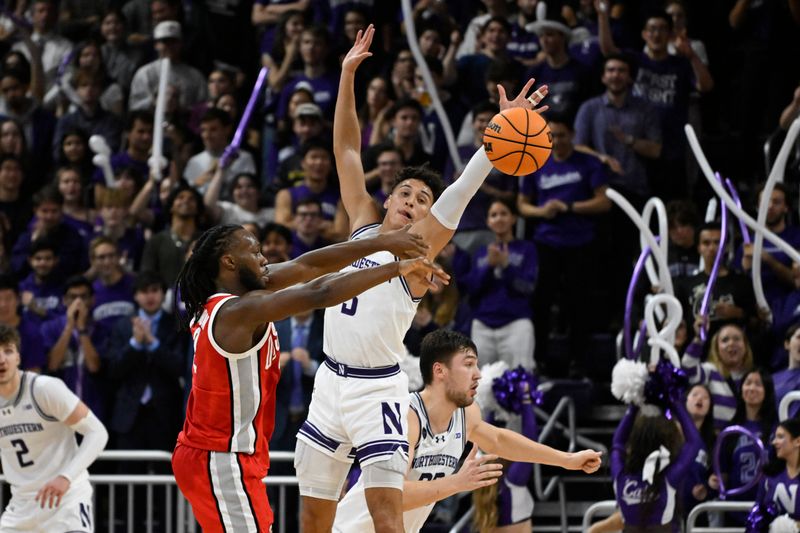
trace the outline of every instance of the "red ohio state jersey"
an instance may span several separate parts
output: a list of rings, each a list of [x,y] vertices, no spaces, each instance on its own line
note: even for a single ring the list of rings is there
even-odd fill
[[[222,349],[213,338],[213,326],[216,314],[225,302],[237,296],[229,294],[215,294],[207,300],[203,314],[191,326],[195,352],[192,371],[193,381],[188,401],[186,419],[178,440],[181,444],[204,450],[253,454],[263,462],[265,468],[269,466],[268,443],[274,429],[275,411],[275,390],[280,377],[280,351],[277,333],[271,322],[257,344],[244,353],[232,354]]]

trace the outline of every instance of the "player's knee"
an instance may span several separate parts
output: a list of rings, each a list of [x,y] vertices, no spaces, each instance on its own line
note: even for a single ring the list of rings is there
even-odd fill
[[[294,465],[299,484],[299,491],[302,496],[315,499],[328,500],[333,502],[333,508],[335,511],[335,504],[340,498],[343,485],[350,467],[349,464],[335,459],[317,450],[303,441],[298,441],[296,448]]]
[[[390,488],[402,490],[408,465],[408,457],[398,448],[393,454],[385,459],[371,463],[362,467],[362,476],[364,480],[364,485],[366,489],[373,488]]]

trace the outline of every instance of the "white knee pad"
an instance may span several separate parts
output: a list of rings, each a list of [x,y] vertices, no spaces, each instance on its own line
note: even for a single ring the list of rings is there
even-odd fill
[[[394,488],[402,490],[408,467],[408,457],[398,448],[391,456],[385,459],[376,461],[362,467],[362,476],[365,488]]]
[[[336,501],[340,499],[342,488],[350,468],[350,463],[343,462],[323,453],[299,439],[296,445],[294,465],[301,495],[321,499]]]

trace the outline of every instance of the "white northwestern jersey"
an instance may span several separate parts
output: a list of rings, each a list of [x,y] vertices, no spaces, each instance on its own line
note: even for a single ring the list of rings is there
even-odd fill
[[[412,322],[420,299],[413,298],[405,279],[400,275],[368,290],[349,301],[326,309],[324,320],[324,353],[337,362],[358,367],[379,367],[395,365],[407,355],[403,339]],[[388,251],[381,251],[357,260],[340,271],[347,272],[378,266],[396,261],[396,257]],[[365,226],[352,233],[351,241],[378,235],[380,223]]]
[[[413,457],[413,462],[406,477],[410,481],[429,481],[452,475],[456,472],[466,444],[466,422],[464,408],[459,408],[452,414],[447,430],[439,434],[433,434],[423,401],[418,392],[410,395],[410,406],[416,413],[420,423],[419,438]],[[364,493],[363,479],[359,478],[358,482],[346,494],[338,505],[333,530],[337,533],[350,533],[356,531],[360,533],[374,532],[374,527],[368,510]],[[403,512],[404,532],[409,533],[419,532],[434,507],[434,503]]]
[[[22,371],[19,391],[14,397],[0,400],[0,455],[3,471],[10,485],[13,496],[25,497],[35,495],[44,484],[65,470],[77,452],[78,446],[74,431],[63,423],[75,409],[80,400],[60,379]],[[85,469],[72,483],[74,485],[89,478]]]

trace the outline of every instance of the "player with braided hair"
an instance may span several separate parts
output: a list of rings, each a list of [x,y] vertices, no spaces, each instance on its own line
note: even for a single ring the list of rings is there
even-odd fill
[[[305,254],[292,261],[268,267],[258,240],[241,226],[223,225],[211,228],[198,239],[193,252],[178,276],[178,289],[185,304],[195,349],[192,387],[188,401],[186,420],[173,456],[173,470],[180,489],[190,502],[203,531],[270,531],[272,514],[262,480],[269,467],[268,443],[274,426],[275,404],[274,392],[280,375],[278,337],[272,322],[300,312],[341,303],[374,286],[400,275],[427,279],[433,274],[446,279],[447,275],[424,258],[428,250],[418,235],[410,233],[407,227],[367,239],[334,245]],[[324,275],[342,268],[365,256],[383,250],[404,257],[416,257],[354,272]]]

